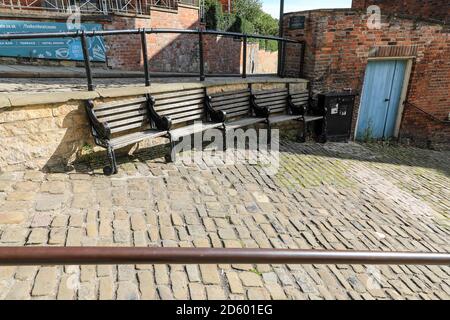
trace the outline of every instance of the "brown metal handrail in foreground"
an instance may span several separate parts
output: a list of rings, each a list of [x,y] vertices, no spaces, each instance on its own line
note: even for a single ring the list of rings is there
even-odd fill
[[[226,249],[204,248],[163,248],[141,247],[0,247],[0,266],[23,265],[102,265],[131,264],[352,264],[375,265],[450,265],[450,253],[445,253],[380,252],[360,251],[332,251],[310,250],[260,249]]]

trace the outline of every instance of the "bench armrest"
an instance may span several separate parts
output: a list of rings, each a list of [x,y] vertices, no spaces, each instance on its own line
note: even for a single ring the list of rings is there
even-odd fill
[[[292,100],[292,96],[290,95],[289,94],[288,101],[288,108],[291,114],[296,115],[306,116],[308,106],[308,102],[301,105],[295,105]]]
[[[269,118],[270,114],[270,110],[268,107],[264,106],[259,106],[256,101],[256,97],[253,93],[250,98],[251,106],[252,110],[257,117]]]
[[[160,116],[155,110],[154,108],[155,104],[155,100],[152,96],[148,95],[147,96],[147,103],[146,101],[147,110],[149,114],[149,121],[153,121],[155,124],[158,130],[164,131],[168,131],[171,129],[172,125],[172,119],[169,117],[164,116]]]
[[[212,100],[211,96],[207,96],[205,100],[205,105],[206,111],[212,122],[219,123],[225,123],[227,119],[227,116],[225,111],[219,110],[215,110],[212,106]]]
[[[88,100],[85,105],[85,109],[90,123],[92,128],[92,132],[95,138],[103,140],[110,140],[111,136],[111,131],[109,126],[107,122],[101,122],[97,117],[93,109],[94,108],[94,104],[93,100]]]

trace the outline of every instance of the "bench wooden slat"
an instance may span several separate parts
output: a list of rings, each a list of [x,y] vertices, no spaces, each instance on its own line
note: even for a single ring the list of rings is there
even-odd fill
[[[105,110],[114,108],[119,107],[125,106],[142,104],[146,102],[146,98],[142,96],[142,98],[123,100],[96,105],[94,108],[94,112],[97,112],[101,110]]]
[[[117,121],[113,121],[108,123],[110,128],[116,128],[125,125],[129,123],[133,123],[137,122],[144,123],[145,120],[147,120],[147,115],[140,115],[142,116],[137,116],[130,119],[121,120]]]
[[[247,105],[233,105],[226,109],[226,112],[227,114],[232,113],[236,111],[245,111],[250,114],[250,107]],[[218,109],[221,110],[223,109]]]
[[[301,103],[306,101],[307,102],[309,100],[308,97],[304,97],[300,98],[295,98],[290,100],[294,103]]]
[[[130,119],[131,122],[133,118],[137,116],[145,115],[147,114],[147,110],[143,109],[139,109],[139,110],[123,113],[122,113],[111,115],[100,117],[98,117],[100,121],[104,121],[108,122],[117,120],[122,119]]]
[[[221,97],[211,97],[211,101],[214,103],[220,103],[224,102],[225,103],[230,100],[237,99],[241,99],[245,98],[250,99],[248,98],[252,95],[251,94],[249,91],[238,94],[230,95],[229,95]]]
[[[272,99],[262,100],[257,100],[257,104],[262,106],[265,105],[267,106],[271,104],[275,104],[282,103],[287,104],[287,97],[283,97],[283,98]]]
[[[306,122],[310,122],[314,121],[323,120],[323,117],[321,116],[304,116],[305,123]]]
[[[296,115],[275,115],[277,116],[270,117],[269,120],[272,123],[278,123],[283,122],[300,119],[302,118],[302,116]]]
[[[164,131],[152,130],[146,130],[144,131],[131,133],[111,139],[111,143],[115,148],[119,148],[135,143],[139,142],[145,139],[152,138],[160,137],[166,134],[166,132]]]
[[[309,97],[309,92],[305,91],[306,92],[290,93],[290,96],[294,98],[301,97]]]
[[[141,123],[143,122],[135,122],[137,123],[132,123],[128,125],[114,128],[111,129],[111,133],[116,133],[124,131],[127,131],[132,129],[141,128],[143,124]]]
[[[272,101],[274,102],[270,102],[258,103],[259,106],[273,108],[278,106],[282,106],[287,107],[287,102],[285,101]]]
[[[204,94],[204,89],[201,88],[197,89],[191,89],[179,91],[175,91],[160,93],[155,93],[151,96],[157,100],[161,100],[169,98],[176,97],[186,96],[193,95],[201,93]]]
[[[168,110],[173,109],[173,110],[187,107],[191,106],[195,106],[199,109],[204,109],[204,100],[202,99],[196,99],[196,100],[180,102],[178,103],[167,105],[161,105],[157,104],[154,109],[158,112],[165,110]]]
[[[144,109],[146,108],[145,104],[135,104],[127,106],[114,108],[112,109],[107,109],[102,111],[98,111],[94,110],[94,112],[98,118],[115,114],[122,113],[130,111],[134,111]]]
[[[227,114],[228,118],[231,119],[242,116],[248,115],[250,118],[248,111],[237,111],[235,112],[234,112]]]
[[[278,90],[262,91],[254,92],[254,95],[258,98],[262,98],[268,96],[275,95],[286,94],[286,95],[288,94],[288,90],[286,89],[280,89]]]
[[[218,107],[212,107],[216,110],[221,110],[229,112],[228,111],[228,110],[238,108],[250,110],[250,106],[248,102],[240,102],[242,103],[238,103],[230,105]]]
[[[235,91],[222,92],[209,95],[212,99],[219,98],[225,97],[224,98],[231,96],[239,95],[244,94],[249,94],[251,93],[249,89],[245,89],[247,90]]]
[[[158,114],[171,117],[173,119],[181,118],[190,115],[203,115],[203,111],[198,109],[194,109],[192,110],[180,112],[176,113],[173,117],[171,112],[170,114],[170,110],[169,110],[165,112],[161,112]]]
[[[173,118],[173,121],[171,121],[175,124],[185,122],[196,120],[202,120],[202,117],[199,117],[199,115],[195,115],[193,116],[177,118]]]
[[[260,97],[256,97],[256,101],[258,102],[271,101],[278,100],[287,99],[288,95],[286,94],[279,94],[281,95],[272,96]]]
[[[182,113],[186,111],[195,110],[199,111],[204,113],[204,110],[201,108],[199,108],[199,104],[194,104],[194,105],[178,107],[179,108],[171,108],[159,109],[155,109],[158,113],[160,115],[164,115],[166,116],[171,115],[171,117],[173,117],[180,113]]]
[[[224,101],[218,102],[212,102],[213,107],[217,107],[218,108],[222,106],[226,106],[232,104],[240,102],[244,102],[248,104],[249,106],[250,100],[250,96],[245,96],[247,97],[240,97]]]
[[[156,104],[159,105],[164,105],[171,104],[171,105],[182,102],[187,102],[192,100],[203,99],[204,99],[204,94],[202,93],[197,94],[184,96],[181,96],[168,99],[156,99]]]

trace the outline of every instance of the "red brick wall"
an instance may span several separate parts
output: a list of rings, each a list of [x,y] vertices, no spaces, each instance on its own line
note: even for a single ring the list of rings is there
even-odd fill
[[[352,0],[352,8],[364,10],[371,5],[378,5],[381,9],[383,14],[392,14],[394,13],[411,15],[426,18],[437,19],[443,21],[449,21],[450,15],[450,2],[447,0]]]
[[[150,65],[151,70],[157,72],[198,72],[199,59],[198,50],[198,36],[194,35],[164,34],[157,34],[148,37]],[[197,9],[180,6],[179,4],[177,13],[153,10],[151,12],[151,22],[152,28],[198,29],[199,25],[199,12]]]
[[[227,37],[220,37],[208,35],[204,37],[205,63],[205,72],[213,74],[239,74],[242,72],[243,64],[243,45],[242,41]],[[259,47],[259,43],[255,43],[249,42],[247,49],[247,74],[277,73],[277,69],[278,53],[267,51]]]
[[[198,72],[198,36],[173,34],[156,34],[147,36],[148,52],[151,71],[158,72]],[[186,7],[179,5],[178,12],[174,12],[166,10],[151,10],[151,14],[150,19],[146,18],[142,18],[118,16],[113,16],[113,21],[105,25],[105,29],[163,28],[190,29],[197,29],[199,25],[199,14],[198,9]],[[139,35],[132,36],[126,35],[124,36],[107,38],[106,41],[109,49],[107,54],[108,58],[108,65],[114,68],[119,68],[129,70],[142,70],[142,59],[140,39]]]
[[[382,29],[368,29],[367,24],[367,15],[351,10],[320,10],[285,15],[285,36],[307,41],[305,68],[305,77],[311,80],[312,89],[316,92],[322,91],[339,90],[349,88],[361,92],[365,69],[370,55],[376,55],[377,48],[381,46],[380,52],[392,50],[393,54],[401,55],[406,51],[415,53],[407,100],[413,103],[440,119],[445,120],[450,112],[450,42],[449,30],[444,25],[421,22],[393,17],[382,16]],[[432,145],[438,147],[450,148],[450,126],[432,120],[410,107],[405,107],[399,138],[409,139],[415,144],[423,146]],[[305,30],[289,30],[288,25],[289,18],[295,14],[307,16]],[[288,54],[287,69],[288,75],[294,76],[298,75],[298,57]],[[354,129],[358,113],[356,109],[353,125]]]
[[[107,46],[107,62],[108,66],[118,69],[131,70],[142,70],[142,63],[141,44],[139,35],[115,35],[117,36],[104,37],[106,48]],[[142,27],[151,28],[150,19],[126,17],[120,16],[112,16],[113,21],[104,25],[104,30],[113,29],[127,29],[144,28]]]
[[[199,73],[199,60],[198,35],[162,34],[156,34],[147,36],[148,51],[150,68],[151,72]],[[198,10],[180,5],[177,12],[151,10],[151,19],[117,16],[113,16],[113,22],[105,25],[106,29],[160,28],[197,29],[199,25],[199,19]],[[242,42],[232,38],[204,35],[205,72],[216,74],[240,74],[242,66]],[[109,66],[126,70],[142,70],[143,61],[142,59],[140,39],[139,35],[105,38],[109,49],[107,54]],[[249,44],[248,54],[249,60],[248,73],[276,73],[276,67],[277,55],[260,49],[256,44]]]
[[[229,9],[231,9],[229,5],[229,1],[232,3],[232,0],[224,0],[220,0],[224,12],[228,12]],[[231,6],[232,8],[232,5]]]
[[[207,35],[204,39],[205,61],[205,70],[207,73],[222,74],[238,74],[241,72],[242,50],[242,42],[228,37],[219,37],[211,35]]]

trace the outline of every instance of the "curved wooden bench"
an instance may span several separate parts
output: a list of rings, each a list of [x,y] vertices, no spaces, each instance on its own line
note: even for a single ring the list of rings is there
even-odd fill
[[[209,104],[205,103],[205,88],[199,88],[197,89],[190,89],[182,91],[178,91],[159,93],[154,94],[153,97],[155,100],[154,110],[160,116],[169,117],[174,125],[179,127],[168,131],[168,135],[170,140],[170,152],[166,157],[167,162],[174,162],[176,156],[175,149],[176,143],[180,138],[211,129],[218,128],[223,130],[226,119],[226,113],[220,110],[215,110],[211,108]]]
[[[130,145],[137,143],[146,139],[152,139],[166,135],[171,126],[170,118],[158,116],[153,109],[154,101],[148,94],[147,96],[138,98],[122,100],[106,103],[96,103],[92,100],[88,100],[85,106],[94,140],[97,145],[107,149],[107,153],[110,165],[103,168],[104,175],[109,175],[117,173],[117,165],[116,161],[115,150]]]
[[[302,136],[298,136],[300,141],[305,141],[307,130],[307,123],[315,121],[322,120],[324,117],[316,117],[308,115],[309,98],[309,94],[308,90],[292,93],[290,93],[290,89],[286,87],[278,89],[258,91],[253,93],[252,98],[256,108],[263,109],[268,115],[267,119],[269,144],[271,140],[271,129],[274,124],[291,121],[299,121],[304,123],[303,128]]]
[[[260,115],[257,108],[255,111],[252,101],[251,87],[245,90],[224,92],[210,95],[206,97],[206,102],[213,110],[226,112],[227,120],[224,125],[223,147],[225,151],[227,147],[227,132],[233,130],[261,123],[265,123],[267,120],[267,114]]]
[[[311,115],[312,113],[310,107],[310,98],[308,90],[304,90],[306,91],[292,92],[290,93],[288,103],[296,107],[303,108],[303,115],[302,120],[304,123],[303,128],[303,132],[302,136],[299,136],[298,139],[299,142],[305,142],[307,134],[308,129],[308,125],[313,122],[324,121],[324,116],[319,116]]]

